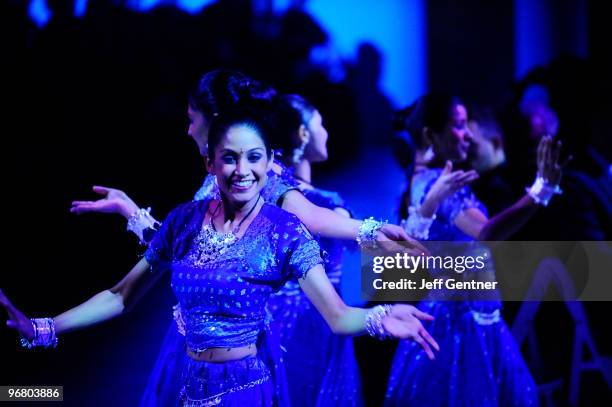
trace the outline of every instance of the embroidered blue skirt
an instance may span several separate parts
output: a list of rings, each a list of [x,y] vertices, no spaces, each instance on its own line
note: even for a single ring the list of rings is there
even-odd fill
[[[186,407],[222,406],[227,407],[256,406],[272,406],[274,398],[274,386],[269,369],[258,356],[251,356],[241,360],[219,363],[196,361],[185,354],[183,377],[184,384],[179,396],[179,406]]]
[[[272,296],[268,303],[274,317],[273,326],[279,332],[281,344],[286,351],[283,358],[286,371],[291,407],[356,407],[364,405],[361,393],[361,380],[351,337],[333,334],[325,321],[298,286],[291,290],[292,284],[288,283],[281,292]]]
[[[441,406],[457,407],[538,406],[538,396],[536,386],[517,346],[499,312],[499,308],[476,309],[467,302],[423,302],[418,308],[434,316],[436,320],[423,324],[439,344],[441,349],[434,360],[429,360],[420,346],[413,341],[401,341],[396,352],[390,375],[385,402],[385,406]]]

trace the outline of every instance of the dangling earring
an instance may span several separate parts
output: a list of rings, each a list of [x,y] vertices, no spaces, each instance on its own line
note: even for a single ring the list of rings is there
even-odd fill
[[[432,146],[429,146],[425,152],[424,151],[423,158],[425,162],[427,162],[432,161],[435,156],[435,154]]]
[[[293,152],[292,162],[295,164],[299,164],[302,160],[306,146],[308,143],[307,141],[303,141],[300,147],[294,149]]]

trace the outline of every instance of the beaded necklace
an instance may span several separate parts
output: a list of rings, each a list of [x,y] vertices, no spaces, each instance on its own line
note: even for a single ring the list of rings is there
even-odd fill
[[[242,225],[250,216],[258,205],[262,195],[259,195],[257,201],[242,220],[230,231],[226,233],[218,232],[213,222],[216,214],[221,206],[219,203],[211,215],[210,224],[211,234],[210,232],[208,245],[215,251],[219,252],[219,254],[223,254],[227,249],[231,245],[238,239],[236,235],[240,229]]]

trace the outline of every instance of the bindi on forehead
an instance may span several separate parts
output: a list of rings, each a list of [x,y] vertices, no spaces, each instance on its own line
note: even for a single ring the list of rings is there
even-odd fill
[[[221,149],[221,152],[227,152],[242,155],[246,153],[258,151],[265,151],[264,147],[256,147],[248,149],[242,148],[237,148],[225,147]]]

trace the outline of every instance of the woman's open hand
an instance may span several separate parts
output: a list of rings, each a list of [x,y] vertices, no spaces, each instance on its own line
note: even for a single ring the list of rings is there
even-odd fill
[[[9,318],[6,322],[6,325],[10,328],[15,330],[23,337],[30,341],[34,340],[35,333],[31,321],[19,310],[14,306],[0,289],[0,304],[4,307],[8,314]]]
[[[70,211],[77,214],[90,212],[111,213],[115,213],[120,214],[127,219],[133,214],[137,212],[139,208],[127,194],[121,190],[117,189],[100,186],[94,186],[93,191],[105,197],[96,201],[73,201]]]
[[[560,140],[554,142],[552,137],[548,135],[541,137],[537,150],[537,168],[538,172],[537,176],[543,178],[551,185],[559,185],[561,178],[563,169],[572,158],[571,154],[563,163],[559,162],[562,145]]]
[[[392,253],[398,252],[407,253],[411,256],[420,256],[424,254],[429,254],[428,250],[417,240],[409,236],[404,229],[400,226],[392,224],[384,224],[377,233],[377,243],[380,243],[383,249]],[[392,242],[399,242],[399,245],[392,244]]]
[[[426,199],[432,199],[436,204],[440,204],[443,201],[468,184],[479,178],[478,174],[475,170],[465,171],[462,170],[452,171],[453,166],[451,161],[447,161],[445,166],[440,175],[428,192]]]
[[[441,350],[435,340],[423,326],[421,321],[432,321],[434,317],[417,309],[416,307],[405,304],[396,304],[391,308],[391,312],[383,318],[382,323],[385,330],[396,338],[411,339],[418,343],[424,350],[427,355],[430,359],[436,359],[432,347],[437,351]]]

